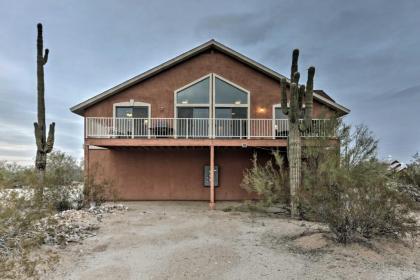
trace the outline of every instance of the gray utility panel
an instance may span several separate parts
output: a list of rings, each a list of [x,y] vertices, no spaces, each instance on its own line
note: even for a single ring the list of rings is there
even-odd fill
[[[204,186],[206,187],[210,187],[210,167],[209,165],[205,165],[204,168]],[[218,187],[218,183],[219,179],[218,180],[219,174],[219,166],[215,165],[214,168],[214,186],[217,187]]]

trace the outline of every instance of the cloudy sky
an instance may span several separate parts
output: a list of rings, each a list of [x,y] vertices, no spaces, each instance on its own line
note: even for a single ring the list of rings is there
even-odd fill
[[[50,57],[46,69],[46,90],[47,122],[56,121],[56,148],[82,158],[82,118],[69,112],[69,107],[196,46],[212,38],[281,73],[288,74],[292,48],[301,48],[301,68],[314,64],[317,69],[315,87],[326,91],[339,102],[352,110],[346,120],[352,124],[366,123],[380,140],[380,158],[389,155],[407,162],[420,146],[420,1],[335,1],[295,1],[291,0],[221,1],[115,1],[106,0],[88,1],[40,1],[0,1],[0,159],[30,164],[35,154],[33,122],[36,118],[36,22],[44,23],[44,39],[46,47],[50,48]]]

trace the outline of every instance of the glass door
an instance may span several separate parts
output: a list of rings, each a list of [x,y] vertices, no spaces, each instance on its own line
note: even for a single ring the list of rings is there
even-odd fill
[[[247,133],[248,109],[245,107],[215,107],[215,131],[216,137],[227,138],[241,138],[246,137]]]

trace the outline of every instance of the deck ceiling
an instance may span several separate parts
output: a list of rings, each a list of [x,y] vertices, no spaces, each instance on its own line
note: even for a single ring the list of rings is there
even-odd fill
[[[88,138],[86,140],[86,144],[105,148],[118,148],[141,147],[164,147],[195,148],[204,148],[212,146],[219,147],[236,147],[240,148],[255,147],[287,147],[287,139],[96,139]]]

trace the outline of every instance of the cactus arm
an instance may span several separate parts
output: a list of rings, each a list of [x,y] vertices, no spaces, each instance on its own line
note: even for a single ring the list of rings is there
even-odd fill
[[[289,119],[290,123],[294,123],[296,122],[298,118],[298,113],[297,115],[298,109],[297,111],[298,101],[298,85],[295,83],[291,83],[290,89],[291,93],[290,103],[289,114]]]
[[[312,122],[313,104],[313,88],[315,71],[315,67],[311,66],[308,70],[308,77],[306,86],[305,97],[305,113],[304,120],[300,128],[301,131],[306,131],[310,126]]]
[[[55,123],[54,122],[50,124],[49,129],[48,136],[44,151],[45,153],[49,153],[51,152],[53,148],[54,142]]]
[[[36,141],[37,148],[38,150],[42,150],[43,145],[42,140],[41,133],[42,135],[42,133],[39,126],[37,122],[34,122],[34,130]]]
[[[46,143],[44,151],[47,153],[50,153],[52,151],[54,144],[54,137],[55,127],[55,123],[51,123],[50,125],[50,129],[48,130],[48,134],[47,143]]]
[[[303,102],[303,99],[305,95],[305,86],[303,85],[302,84],[299,88],[298,105],[298,109],[299,111],[304,110],[302,106]],[[300,117],[300,112],[299,114],[299,119]]]
[[[45,49],[45,51],[43,59],[43,64],[44,66],[47,62],[48,61],[49,49]]]
[[[294,75],[297,71],[298,73],[298,65],[299,49],[294,49],[292,55],[291,75],[291,82],[294,82],[299,83],[294,80],[295,76]]]
[[[287,93],[286,88],[287,82],[286,78],[281,78],[280,82],[281,90],[281,109],[284,114],[287,115],[289,114],[289,109],[287,105]]]

